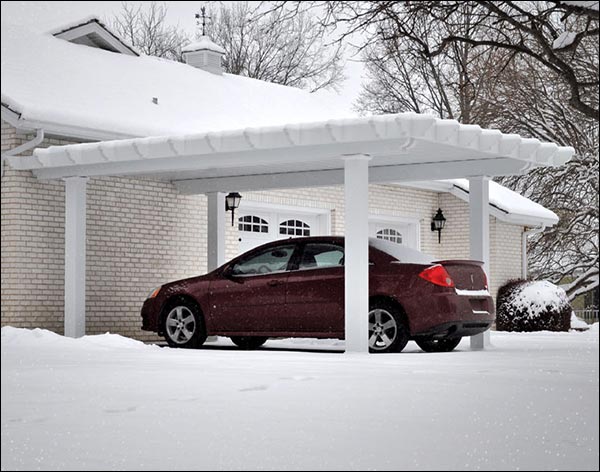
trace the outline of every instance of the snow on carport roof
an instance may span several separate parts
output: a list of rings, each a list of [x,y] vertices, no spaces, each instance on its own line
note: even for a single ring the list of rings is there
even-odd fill
[[[371,181],[422,180],[426,176],[441,178],[519,173],[537,166],[560,166],[571,158],[573,149],[501,132],[413,113],[404,113],[342,120],[229,130],[188,135],[131,139],[36,149],[33,156],[9,158],[10,165],[17,169],[32,170],[40,178],[58,178],[81,175],[150,175],[172,181],[201,181],[201,193],[245,186],[244,190],[266,188],[273,183],[283,189],[282,180],[287,179],[294,186],[329,185],[342,183],[342,156],[352,154],[367,154],[371,156]],[[237,181],[227,180],[220,189],[209,187],[220,183],[210,179],[237,177]],[[271,181],[259,180],[266,175]]]
[[[38,33],[3,22],[1,28],[1,51],[2,57],[1,80],[2,103],[21,115],[22,119],[42,124],[50,124],[113,133],[115,137],[152,136],[204,132],[258,126],[270,126],[293,122],[309,122],[349,116],[347,111],[337,110],[322,96],[294,88],[230,74],[216,75],[185,64],[150,56],[135,57],[71,43],[48,34]]]

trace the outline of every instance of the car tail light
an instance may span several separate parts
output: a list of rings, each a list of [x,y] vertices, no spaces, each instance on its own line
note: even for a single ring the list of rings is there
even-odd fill
[[[488,282],[487,275],[484,270],[483,276],[484,274],[484,286],[485,290],[488,290]]]
[[[425,280],[439,286],[446,287],[453,287],[455,286],[454,282],[446,270],[443,266],[438,264],[428,268],[422,271],[418,276]]]

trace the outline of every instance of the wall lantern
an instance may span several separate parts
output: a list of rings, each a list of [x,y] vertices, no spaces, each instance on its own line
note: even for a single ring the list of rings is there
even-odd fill
[[[226,211],[231,210],[232,214],[232,226],[234,226],[234,214],[235,210],[239,207],[242,196],[236,192],[230,192],[225,198],[225,207]]]
[[[433,219],[431,223],[431,231],[438,231],[438,242],[440,245],[441,241],[441,232],[445,225],[446,219],[443,214],[441,209],[438,208],[437,212]]]

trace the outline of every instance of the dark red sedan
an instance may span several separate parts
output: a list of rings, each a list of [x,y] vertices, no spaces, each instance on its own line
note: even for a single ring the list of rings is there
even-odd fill
[[[276,241],[253,249],[208,274],[165,284],[152,292],[142,307],[143,329],[163,335],[171,347],[199,347],[209,335],[229,336],[237,346],[248,349],[260,347],[270,337],[344,338],[344,239],[340,237],[309,237]],[[370,238],[369,259],[369,344],[371,352],[400,352],[411,338],[424,350],[432,352],[451,351],[458,345],[462,337],[482,333],[494,322],[495,310],[481,262],[462,260],[432,261],[429,256],[388,241]]]

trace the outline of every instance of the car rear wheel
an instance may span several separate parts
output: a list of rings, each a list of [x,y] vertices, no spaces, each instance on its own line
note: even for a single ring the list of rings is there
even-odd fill
[[[455,349],[461,341],[462,337],[456,337],[454,338],[441,338],[437,339],[431,338],[420,338],[414,340],[422,350],[426,352],[449,352]]]
[[[248,336],[234,336],[230,338],[232,342],[242,349],[247,350],[251,350],[256,349],[263,345],[267,341],[268,337]]]
[[[402,318],[398,309],[382,304],[371,305],[369,313],[369,349],[371,353],[378,353],[401,352],[406,345],[409,339],[408,329]]]
[[[199,310],[195,305],[182,301],[171,305],[167,310],[163,328],[164,336],[169,346],[183,348],[196,348],[202,345],[206,339],[206,335],[202,318]]]

